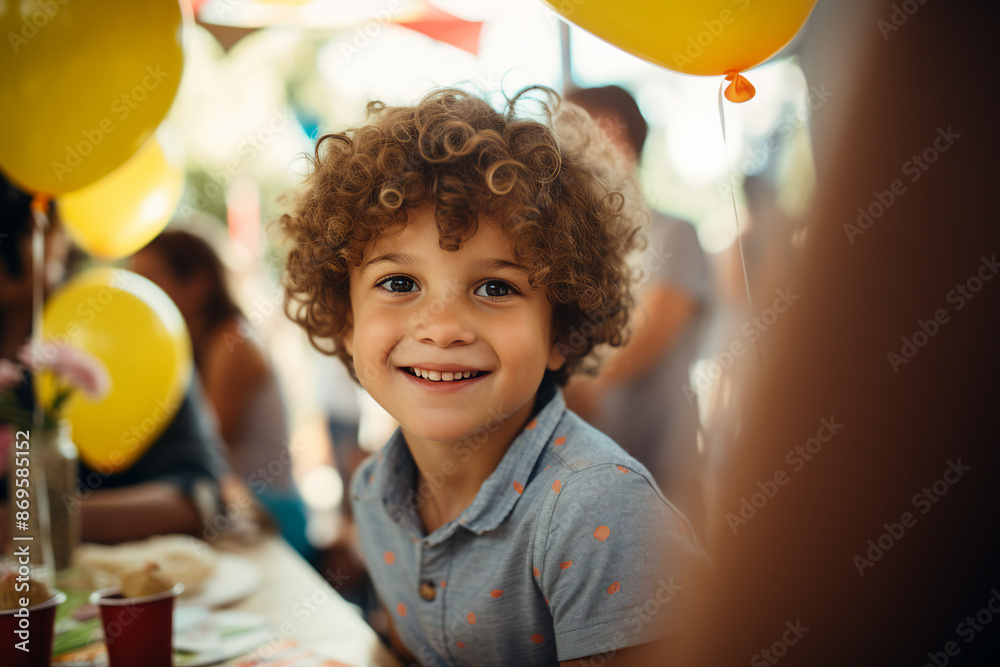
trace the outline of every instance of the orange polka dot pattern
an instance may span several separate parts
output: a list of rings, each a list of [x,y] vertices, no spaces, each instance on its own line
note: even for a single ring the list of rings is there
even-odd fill
[[[644,605],[658,578],[651,573],[650,553],[666,553],[687,536],[685,521],[656,493],[644,468],[559,405],[557,419],[543,409],[515,443],[514,456],[505,457],[494,472],[496,484],[484,485],[471,505],[454,521],[439,541],[420,533],[418,516],[392,516],[391,509],[407,503],[406,490],[414,464],[402,438],[396,436],[386,447],[382,464],[368,463],[376,472],[370,489],[365,486],[367,468],[355,478],[357,516],[373,576],[385,590],[384,599],[396,629],[427,644],[439,638],[431,627],[448,628],[450,647],[437,649],[446,664],[473,662],[484,667],[507,667],[520,664],[556,664],[559,650],[582,656],[623,648],[613,636],[631,637],[628,611]],[[439,591],[434,601],[418,595],[430,582]],[[657,623],[644,624],[641,639],[649,641]],[[672,543],[652,534],[653,525],[664,527]],[[486,540],[499,539],[496,550],[482,548]],[[467,623],[450,625],[456,611]],[[520,530],[521,521],[529,523],[528,530]],[[639,554],[637,544],[650,546]]]

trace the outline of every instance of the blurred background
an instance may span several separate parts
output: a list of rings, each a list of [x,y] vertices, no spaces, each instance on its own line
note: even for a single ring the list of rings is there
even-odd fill
[[[319,360],[300,330],[281,315],[280,263],[270,222],[281,214],[280,195],[298,182],[306,167],[301,155],[310,151],[321,134],[357,125],[369,100],[410,105],[433,87],[458,85],[487,95],[496,105],[526,85],[542,84],[561,92],[569,88],[620,84],[634,96],[650,126],[640,172],[646,200],[658,210],[692,221],[709,259],[719,297],[714,322],[693,371],[705,424],[732,387],[717,371],[712,340],[748,317],[738,246],[734,198],[745,237],[748,275],[752,289],[768,294],[766,277],[777,270],[775,262],[788,260],[785,250],[803,243],[805,231],[798,220],[815,188],[810,136],[812,114],[822,113],[825,93],[808,87],[795,51],[802,34],[778,56],[752,73],[757,95],[748,104],[727,105],[725,146],[719,118],[718,77],[687,76],[653,66],[569,24],[535,0],[369,0],[354,2],[194,1],[197,23],[188,29],[185,70],[180,90],[167,119],[164,143],[183,150],[185,189],[170,228],[209,233],[232,274],[239,304],[272,355],[290,413],[295,477],[311,513],[310,537],[319,547],[333,539],[342,493],[325,424],[328,408],[318,403],[317,372],[328,372],[334,360]],[[751,242],[756,226],[775,225],[772,257],[761,257]],[[374,416],[362,433],[362,447],[380,447],[387,429]],[[759,215],[751,215],[743,186],[748,179],[755,185]],[[703,433],[700,445],[704,450],[711,435]]]
[[[219,256],[239,311],[222,337],[223,358],[257,343],[262,402],[276,405],[268,431],[243,418],[260,445],[280,445],[238,471],[244,485],[284,491],[287,472],[306,507],[308,543],[299,549],[351,602],[374,609],[369,591],[343,591],[338,582],[360,572],[344,490],[346,478],[364,455],[380,448],[395,425],[350,379],[338,360],[320,354],[283,314],[282,251],[275,221],[283,211],[282,195],[300,183],[318,137],[358,125],[369,100],[410,106],[434,87],[457,86],[484,96],[497,108],[526,85],[544,85],[571,96],[582,88],[618,85],[633,96],[649,128],[637,171],[648,206],[695,230],[691,244],[651,244],[637,263],[650,271],[662,259],[689,272],[679,284],[694,348],[692,356],[664,354],[682,367],[682,392],[645,394],[696,411],[696,493],[706,506],[682,506],[715,559],[716,573],[694,622],[694,644],[731,652],[709,664],[735,663],[793,614],[816,620],[812,652],[829,663],[830,647],[854,658],[857,646],[881,646],[890,665],[904,646],[916,660],[950,640],[960,613],[980,609],[986,590],[977,579],[996,570],[988,489],[995,485],[995,387],[997,311],[983,297],[959,314],[995,272],[996,123],[989,114],[995,93],[972,80],[997,51],[984,3],[956,3],[954,12],[932,3],[819,2],[801,30],[777,55],[748,73],[757,94],[743,104],[722,103],[719,76],[690,76],[652,65],[574,27],[536,0],[184,0],[183,76],[177,93],[145,156],[164,183],[130,212],[170,220],[168,231],[194,234]],[[949,492],[948,509],[929,516],[875,578],[865,575],[882,530],[959,455],[975,458],[975,480]],[[842,418],[849,426],[781,497],[763,512],[780,473],[799,473]],[[59,214],[72,236],[75,212],[88,212],[88,202],[71,188],[48,190],[57,196]],[[170,286],[153,252],[115,262]],[[612,361],[608,374],[642,392],[644,379]],[[571,384],[566,399],[583,415],[593,394]],[[911,187],[957,139],[962,142],[929,177]],[[75,269],[103,263],[78,250]],[[956,321],[945,330],[926,318],[943,313]],[[570,18],[581,0],[565,0],[557,4]],[[300,498],[260,496],[279,508]],[[101,220],[108,209],[89,203],[91,220]],[[634,453],[632,444],[601,426]],[[704,268],[686,263],[704,256]]]

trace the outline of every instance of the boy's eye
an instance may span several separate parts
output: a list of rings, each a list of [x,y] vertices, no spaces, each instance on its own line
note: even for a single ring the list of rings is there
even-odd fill
[[[403,293],[415,291],[416,285],[414,281],[410,278],[402,276],[395,276],[384,279],[375,286],[381,287],[391,292],[398,293]]]
[[[477,296],[481,296],[493,298],[500,298],[509,296],[518,292],[507,282],[499,280],[491,280],[486,282],[477,289],[475,293]]]

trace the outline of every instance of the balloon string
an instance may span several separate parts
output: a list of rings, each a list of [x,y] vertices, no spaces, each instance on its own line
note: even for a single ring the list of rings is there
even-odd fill
[[[736,202],[731,169],[729,163],[723,100],[724,89],[726,85],[725,79],[720,86],[718,97],[719,116],[724,146],[724,153],[732,204],[737,232],[737,241],[740,253],[740,257],[748,306],[751,317],[756,316],[756,311],[753,305],[746,264],[745,254],[742,239],[742,234]],[[762,356],[759,335],[755,340],[755,345],[758,363],[762,362]]]

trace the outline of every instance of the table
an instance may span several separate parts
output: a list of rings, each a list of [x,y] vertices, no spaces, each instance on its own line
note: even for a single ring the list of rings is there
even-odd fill
[[[228,608],[258,614],[268,620],[272,631],[272,642],[290,639],[321,654],[358,667],[402,667],[400,663],[380,641],[378,637],[350,604],[279,536],[270,535],[252,546],[229,540],[220,540],[212,544],[221,551],[237,554],[255,562],[263,576],[262,586],[256,593]]]

